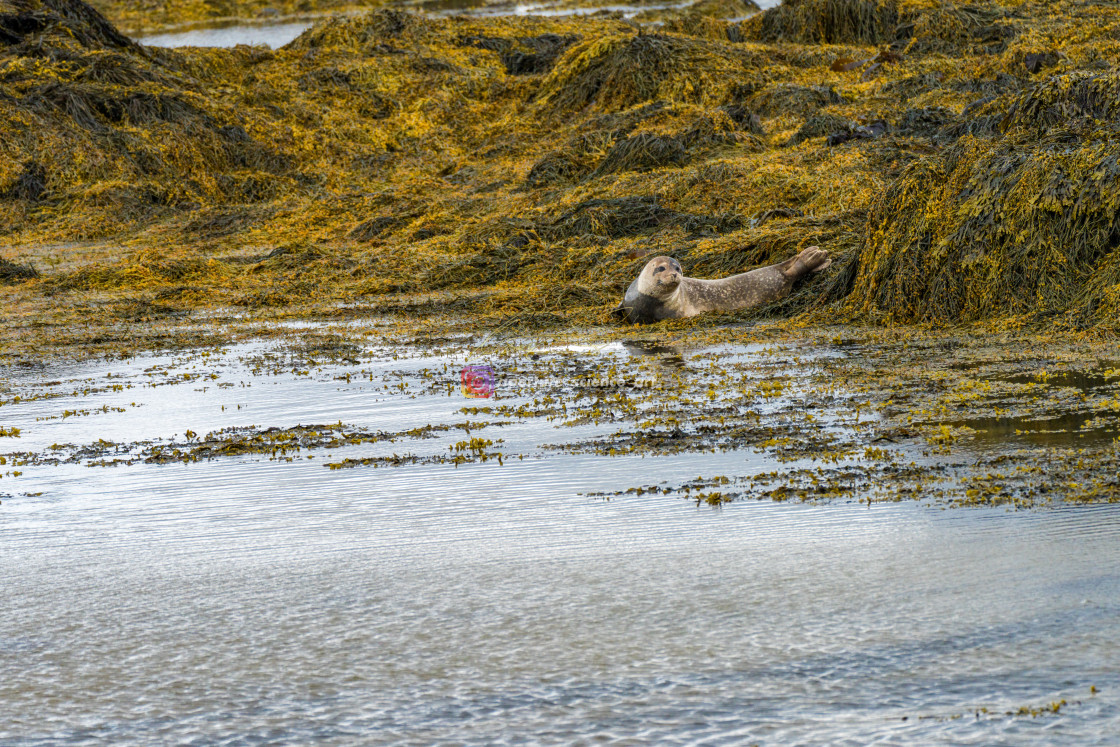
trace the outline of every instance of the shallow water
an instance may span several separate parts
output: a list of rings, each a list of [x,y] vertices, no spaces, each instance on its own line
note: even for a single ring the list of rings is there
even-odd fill
[[[316,19],[269,23],[242,23],[235,21],[224,21],[216,25],[141,37],[136,41],[149,46],[172,47],[191,46],[230,47],[238,45],[263,45],[275,49],[289,43],[314,24]],[[435,0],[431,2],[401,3],[403,8],[420,10],[437,15],[472,15],[487,16],[510,15],[536,15],[540,16],[583,15],[601,12],[619,12],[628,18],[644,11],[661,10],[685,6],[687,2],[640,4],[623,3],[586,8],[573,7],[563,2],[517,3],[495,3],[482,0]],[[760,0],[759,5],[763,9],[777,5],[781,0]]]
[[[991,509],[942,510],[913,503],[809,505],[747,501],[712,509],[673,494],[591,498],[587,493],[704,474],[742,475],[775,468],[771,459],[752,450],[613,458],[541,448],[615,430],[612,424],[565,426],[537,417],[498,426],[462,407],[529,403],[546,387],[515,362],[526,355],[559,372],[618,363],[647,366],[652,375],[695,376],[700,356],[646,345],[527,349],[481,359],[464,349],[411,357],[377,347],[320,354],[253,342],[208,357],[182,354],[8,371],[1,424],[22,429],[0,449],[71,454],[100,438],[118,444],[116,454],[134,457],[153,445],[232,426],[283,427],[330,422],[394,432],[431,423],[476,423],[427,439],[225,457],[211,461],[87,466],[94,458],[5,469],[0,510],[0,695],[2,744],[406,743],[550,743],[1113,744],[1120,727],[1120,507],[1091,506],[1020,512]],[[505,461],[328,469],[327,461],[398,452],[437,455],[467,436],[499,440]],[[465,400],[457,376],[463,363],[491,363],[498,373],[494,400]],[[772,364],[760,347],[739,349],[736,360]],[[803,352],[808,361],[842,354],[836,349]]]
[[[314,21],[295,21],[271,24],[248,24],[230,23],[222,25],[141,37],[137,41],[147,46],[168,47],[194,46],[203,47],[232,47],[240,44],[249,45],[262,45],[275,49],[292,41],[312,25]]]

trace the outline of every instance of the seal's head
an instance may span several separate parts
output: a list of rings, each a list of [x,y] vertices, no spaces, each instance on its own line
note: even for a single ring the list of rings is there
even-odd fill
[[[660,299],[665,299],[678,289],[683,276],[679,262],[669,256],[659,256],[652,259],[645,265],[638,279],[638,292]]]
[[[652,323],[660,320],[679,317],[681,305],[681,285],[684,278],[678,261],[668,256],[658,256],[648,261],[639,275],[629,286],[621,304],[611,312],[615,317],[634,323]]]

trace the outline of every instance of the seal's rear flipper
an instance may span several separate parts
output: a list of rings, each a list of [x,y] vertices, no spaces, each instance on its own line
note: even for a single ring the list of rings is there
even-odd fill
[[[811,246],[801,251],[796,257],[795,267],[801,270],[802,274],[810,272],[815,273],[820,272],[826,269],[830,266],[832,261],[827,251],[823,250],[816,246]]]

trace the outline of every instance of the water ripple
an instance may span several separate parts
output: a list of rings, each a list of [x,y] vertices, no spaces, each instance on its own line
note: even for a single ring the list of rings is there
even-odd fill
[[[660,743],[669,744],[1111,744],[1120,729],[1120,677],[1114,642],[1120,634],[1120,506],[1072,506],[1018,513],[997,509],[942,511],[911,504],[798,505],[743,501],[714,509],[663,493],[603,500],[585,493],[660,481],[665,475],[741,474],[773,467],[753,452],[614,458],[532,451],[561,437],[548,425],[521,424],[500,433],[530,457],[497,463],[327,470],[323,458],[271,462],[256,455],[192,464],[131,464],[106,469],[73,464],[31,466],[0,510],[0,691],[2,744],[481,744]],[[95,393],[97,404],[140,403],[139,409],[86,417],[39,421],[65,405],[48,398],[10,408],[30,445],[89,442],[99,434],[155,440],[241,421],[280,426],[329,418],[385,430],[456,419],[461,400],[436,394],[391,397],[323,376],[310,380],[285,373],[251,377],[232,350],[220,363],[223,381],[252,385],[203,389],[194,382]],[[189,361],[161,357],[103,369],[69,369],[65,377],[139,382],[142,370],[160,365],[165,379],[189,371]],[[14,384],[38,392],[74,387],[74,382],[47,386],[53,370]],[[379,371],[437,365],[439,361],[384,362]],[[438,438],[423,448],[447,449]]]

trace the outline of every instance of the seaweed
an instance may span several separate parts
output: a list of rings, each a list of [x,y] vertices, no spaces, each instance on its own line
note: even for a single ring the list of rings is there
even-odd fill
[[[482,250],[450,262],[429,268],[420,278],[422,287],[429,289],[493,284],[502,281],[507,281],[515,277],[526,261],[531,252],[526,250],[529,241],[515,239],[496,246],[485,246]]]
[[[746,73],[757,65],[757,60],[748,52],[712,41],[665,33],[634,33],[630,32],[582,41],[569,49],[561,58],[541,86],[538,101],[557,111],[574,112],[592,104],[604,111],[616,111],[654,100],[696,103],[716,103],[726,99],[735,77]]]
[[[1116,129],[1112,121],[1120,110],[1120,75],[1114,73],[1102,74],[1080,71],[1049,78],[1016,99],[1007,115],[1006,129],[1041,137],[1060,127],[1089,128],[1095,133],[1103,133]],[[1098,129],[1103,124],[1105,129]]]
[[[0,40],[12,46],[24,45],[33,41],[33,37],[53,29],[63,33],[84,47],[98,49],[107,47],[137,52],[141,50],[136,43],[121,33],[96,9],[81,0],[4,0],[0,5]]]
[[[745,221],[736,216],[706,216],[679,212],[661,206],[656,197],[648,196],[636,196],[627,198],[595,199],[583,201],[570,210],[554,218],[541,228],[541,234],[551,240],[587,235],[600,236],[613,239],[641,234],[670,227],[680,227],[693,234],[710,234],[731,231],[741,228]]]
[[[550,71],[561,53],[578,41],[578,37],[574,35],[544,34],[536,37],[517,37],[512,39],[499,37],[471,36],[463,38],[459,43],[496,52],[507,72],[512,75],[529,75],[546,73]]]
[[[44,16],[28,13],[0,13],[0,42],[9,45],[15,45],[20,43],[29,35],[43,31],[48,25],[48,21]]]
[[[47,175],[42,165],[34,161],[30,161],[24,165],[20,174],[13,184],[0,192],[0,198],[22,200],[30,202],[39,202],[47,192]]]
[[[943,75],[935,73],[925,73],[920,75],[909,76],[901,79],[887,82],[880,87],[880,94],[887,96],[898,97],[905,101],[944,87],[943,82]]]
[[[1023,63],[1029,73],[1036,74],[1047,68],[1057,65],[1060,59],[1058,54],[1050,51],[1046,52],[1029,53],[1024,55]]]
[[[679,133],[663,134],[655,132],[642,132],[617,141],[590,175],[592,177],[624,171],[682,166],[706,155],[718,147],[734,145],[748,141],[749,136],[737,132],[737,123],[720,111],[717,116],[704,116]],[[761,143],[755,138],[752,146],[760,149]]]
[[[764,41],[773,42],[781,41],[805,44],[853,44],[876,45],[893,41],[899,18],[898,4],[893,0],[783,0],[780,5],[765,11],[752,19],[751,37]]]
[[[581,180],[595,170],[596,166],[611,149],[615,139],[609,131],[595,130],[576,137],[563,148],[549,153],[532,166],[526,178],[526,185],[535,188],[568,184]]]
[[[189,127],[196,124],[213,129],[214,123],[205,114],[188,102],[175,95],[163,95],[140,91],[117,95],[110,94],[99,88],[59,83],[50,83],[28,92],[21,103],[29,110],[42,112],[50,106],[69,116],[80,126],[88,130],[99,132],[107,131],[107,125],[141,125],[163,122]]]
[[[718,111],[722,112],[729,117],[736,127],[745,132],[755,135],[764,135],[765,131],[757,114],[752,111],[749,107],[741,103],[734,103],[719,107]]]
[[[762,13],[744,23],[744,35],[761,41],[812,44],[892,45],[909,53],[958,52],[965,50],[981,54],[1002,53],[1020,32],[1011,20],[1017,16],[1016,11],[990,3],[978,4],[929,3],[922,0],[784,0],[781,4]]]
[[[934,138],[957,122],[957,115],[945,107],[924,107],[908,109],[903,112],[895,129],[900,134],[917,137]]]
[[[1120,192],[1120,158],[1109,145],[1117,131],[1111,113],[1120,110],[1120,76],[1077,73],[1052,78],[1019,95],[1002,124],[1003,138],[980,139],[966,136],[939,158],[915,163],[887,191],[869,216],[866,243],[849,303],[905,321],[929,320],[968,321],[999,313],[1043,317],[1064,314],[1068,324],[1081,327],[1117,310],[1120,297]]]
[[[857,125],[849,122],[839,130],[831,133],[826,139],[826,145],[830,147],[837,146],[855,140],[870,140],[880,137],[888,131],[888,125],[884,120],[878,119],[863,125]]]
[[[234,207],[202,210],[192,216],[182,226],[183,231],[203,239],[211,239],[240,233],[257,226],[263,221],[272,217],[274,211],[269,209]]]
[[[997,54],[1005,50],[1009,42],[1018,35],[1018,30],[1006,21],[1014,16],[1014,12],[991,3],[959,5],[949,3],[928,7],[919,6],[903,14],[895,31],[896,43],[905,47],[907,53],[956,52],[969,47],[975,54]]]
[[[392,216],[378,216],[364,221],[351,230],[350,237],[359,241],[371,241],[379,237],[386,232],[394,228],[400,223],[399,219]]]
[[[819,113],[808,117],[792,138],[791,144],[798,144],[813,138],[827,136],[838,131],[846,131],[854,129],[855,125],[848,117],[827,113]]]
[[[0,282],[7,284],[22,280],[38,278],[40,273],[30,264],[19,264],[0,256]]]
[[[1061,0],[1052,3],[802,0],[749,16],[737,2],[648,9],[628,20],[611,13],[561,17],[439,16],[384,9],[322,19],[286,48],[141,48],[77,3],[0,2],[0,239],[43,276],[6,289],[30,320],[59,331],[88,316],[87,294],[126,311],[168,292],[181,307],[241,308],[246,318],[322,313],[327,302],[403,319],[464,314],[476,328],[599,323],[647,256],[683,256],[699,276],[713,277],[783,260],[814,242],[830,249],[835,264],[782,303],[743,317],[941,323],[1013,323],[1111,330],[1120,326],[1112,153],[1120,92],[1113,9]],[[232,12],[225,0],[189,6],[175,0],[152,17]],[[100,0],[98,8],[136,29],[135,3]]]
[[[749,103],[752,109],[762,116],[776,116],[784,114],[791,114],[797,116],[807,116],[827,106],[846,103],[844,97],[832,86],[806,86],[787,83],[780,83],[769,86],[749,97]]]
[[[685,105],[675,106],[663,101],[657,101],[620,112],[602,115],[592,119],[593,129],[574,138],[563,147],[549,153],[532,166],[525,183],[534,188],[567,184],[612,173],[678,167],[703,159],[720,147],[738,145],[757,150],[762,148],[761,139],[752,136],[763,133],[759,118],[743,105],[726,105],[710,110]]]
[[[760,9],[759,5],[753,0],[697,0],[684,8],[685,13],[714,18],[737,18],[757,13]]]

